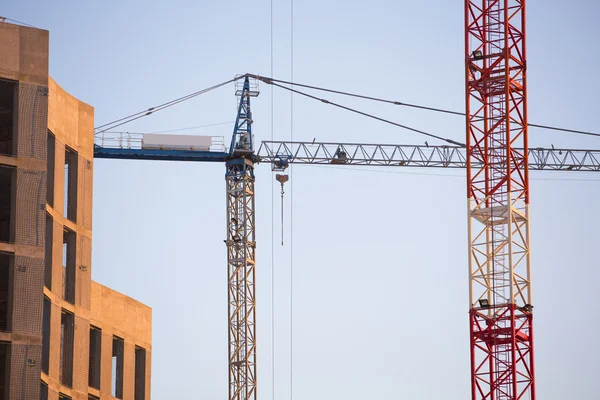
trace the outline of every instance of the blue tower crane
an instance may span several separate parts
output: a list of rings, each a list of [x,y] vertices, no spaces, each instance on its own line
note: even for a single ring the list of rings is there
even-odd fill
[[[256,253],[254,167],[257,162],[270,163],[274,171],[283,171],[292,163],[303,164],[404,167],[466,168],[466,149],[460,146],[362,144],[352,143],[263,141],[257,153],[252,130],[252,117],[250,99],[259,95],[258,87],[249,80],[253,76],[245,75],[236,79],[236,85],[243,80],[243,84],[236,90],[239,102],[232,138],[228,150],[223,147],[217,148],[211,144],[185,146],[185,142],[159,143],[156,138],[126,134],[117,138],[98,137],[94,149],[94,158],[212,162],[224,162],[226,167],[227,229],[228,301],[229,400],[257,400],[255,267]],[[529,148],[530,170],[600,172],[600,150]]]

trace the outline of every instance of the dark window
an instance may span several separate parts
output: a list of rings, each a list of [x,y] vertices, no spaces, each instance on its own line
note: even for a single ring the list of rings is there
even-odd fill
[[[42,354],[41,367],[42,371],[48,374],[49,372],[49,361],[50,339],[51,306],[51,302],[48,298],[44,297],[43,310],[42,342]]]
[[[90,335],[89,362],[89,386],[98,389],[100,388],[101,355],[101,351],[102,333],[101,329],[91,326],[90,329]]]
[[[46,383],[42,381],[41,380],[40,393],[40,400],[48,400],[48,387]]]
[[[2,80],[0,78],[0,154],[5,155],[15,155],[15,135],[17,116],[15,104],[17,96],[15,96],[17,87],[17,83],[12,81]]]
[[[15,191],[15,178],[16,168],[0,166],[0,241],[5,242],[10,242],[14,241],[14,208],[16,192]]]
[[[47,145],[47,203],[52,207],[54,207],[54,184],[55,162],[55,136],[48,130]]]
[[[145,383],[146,361],[146,349],[136,346],[135,351],[135,384],[134,400],[145,400]]]
[[[75,304],[75,290],[76,268],[76,251],[75,247],[76,243],[76,233],[70,230],[65,228],[63,232],[63,255],[62,259],[63,269],[63,297],[68,303]]]
[[[100,398],[90,394],[88,396],[88,400],[100,400]]]
[[[10,280],[11,280],[11,272],[13,268],[14,258],[14,254],[0,252],[0,331],[8,331],[10,327],[10,314],[12,295]]]
[[[112,351],[112,367],[111,392],[112,396],[119,399],[123,399],[123,378],[124,356],[124,340],[118,337],[113,336]]]
[[[77,214],[77,170],[78,156],[76,152],[68,148],[65,148],[64,182],[64,206],[63,215],[71,221],[76,222]]]
[[[10,368],[10,343],[0,342],[0,400],[9,400],[9,390]]]
[[[61,334],[60,373],[59,379],[62,384],[69,387],[72,387],[73,366],[73,355],[74,333],[74,315],[66,310],[62,310],[61,317]]]
[[[44,284],[48,289],[52,289],[52,269],[53,247],[53,221],[52,217],[48,214],[46,214],[46,221],[45,244],[45,255]]]
[[[59,393],[59,400],[71,400],[73,399],[69,396],[65,394],[61,393]]]

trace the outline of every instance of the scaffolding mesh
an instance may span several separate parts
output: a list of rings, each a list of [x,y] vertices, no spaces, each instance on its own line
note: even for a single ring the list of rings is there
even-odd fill
[[[14,262],[15,266],[14,270],[13,303],[12,329],[13,333],[33,335],[41,337],[42,333],[43,293],[44,260],[30,257],[16,256]]]
[[[0,165],[0,242],[14,242],[14,227],[12,223],[14,217],[12,217],[15,211],[15,204],[14,191],[16,175],[16,168]]]
[[[14,144],[15,112],[15,94],[17,86],[17,82],[0,79],[0,155],[14,155]]]
[[[44,246],[45,230],[46,180],[46,172],[27,170],[19,168],[16,175],[17,179],[16,190],[16,243],[34,246]]]
[[[80,262],[79,267],[76,272],[77,272],[77,304],[82,307],[88,310],[91,308],[91,254],[92,252],[91,239],[85,236],[79,235],[79,242]]]
[[[78,178],[78,208],[79,212],[78,221],[87,229],[92,230],[92,200],[93,178],[93,172],[92,161],[80,156],[79,155]]]
[[[10,388],[10,399],[36,399],[40,398],[41,354],[41,345],[11,344],[11,358],[10,379],[11,383]]]
[[[48,115],[48,91],[47,87],[20,83],[19,89],[19,104],[18,108],[19,116],[18,150],[17,155],[20,157],[32,158],[46,160]]]

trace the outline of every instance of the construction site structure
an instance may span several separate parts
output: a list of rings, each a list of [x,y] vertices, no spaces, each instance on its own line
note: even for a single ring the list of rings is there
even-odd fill
[[[92,281],[92,211],[94,119],[94,109],[67,93],[48,76],[48,31],[0,22],[0,103],[0,399],[101,399],[150,400],[152,313],[150,308],[131,298]]]
[[[465,0],[465,22],[466,132],[469,262],[470,280],[469,290],[472,399],[509,400],[528,399],[535,400],[533,306],[531,289],[528,124],[527,105],[525,0]]]

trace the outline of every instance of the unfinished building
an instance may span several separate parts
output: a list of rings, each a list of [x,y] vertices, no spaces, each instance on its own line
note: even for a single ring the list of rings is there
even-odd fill
[[[91,280],[93,152],[93,108],[68,94],[48,76],[48,31],[0,22],[0,399],[101,399],[150,400],[151,344],[151,308]]]

